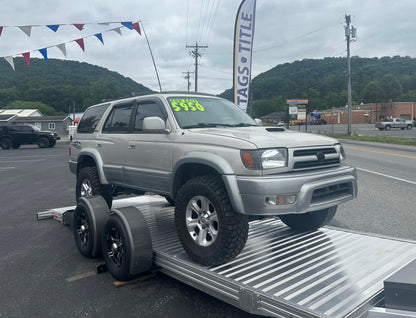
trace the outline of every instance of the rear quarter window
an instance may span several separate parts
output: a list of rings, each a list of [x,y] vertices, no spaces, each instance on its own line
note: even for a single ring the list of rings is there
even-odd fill
[[[107,109],[109,107],[110,103],[106,103],[108,104],[104,104],[92,107],[87,109],[81,119],[78,125],[77,130],[78,133],[93,133],[101,118],[104,113]]]

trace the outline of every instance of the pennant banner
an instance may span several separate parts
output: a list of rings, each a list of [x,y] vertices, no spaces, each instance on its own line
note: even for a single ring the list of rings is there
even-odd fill
[[[85,53],[85,44],[84,39],[94,36],[104,45],[104,42],[102,33],[96,33],[98,34],[91,35],[81,38],[52,46],[40,49],[34,50],[41,53],[46,62],[48,62],[48,54],[47,50],[52,47],[58,48],[66,59],[67,55],[66,48],[66,44],[72,42],[76,42]],[[104,32],[108,32],[113,31],[122,36],[121,28],[125,27],[131,30],[136,30],[141,36],[141,32],[139,22],[131,23],[133,22],[116,22],[121,24],[123,26],[104,31]],[[23,53],[19,53],[15,55],[22,55],[24,58],[28,67],[30,67],[30,52]],[[32,26],[18,26],[24,33],[30,37]],[[3,56],[4,59],[9,63],[13,70],[15,70],[14,62],[13,60],[14,56]],[[47,25],[48,28],[55,32],[57,31],[62,24],[56,25]],[[72,24],[80,30],[84,27],[85,24]],[[4,27],[5,26],[0,26],[0,36]],[[106,25],[113,22],[99,24]]]
[[[233,74],[234,96],[234,102],[242,109],[246,111],[248,105],[249,93],[251,78],[252,50],[254,34],[256,4],[256,0],[243,0],[241,3],[236,16],[234,38],[234,70]]]
[[[47,64],[48,61],[47,54],[47,48],[42,48],[44,49],[40,49],[39,51],[43,56]]]
[[[24,58],[26,62],[28,67],[30,67],[30,52],[25,52],[27,53],[22,53],[22,55]]]
[[[4,58],[11,66],[14,71],[15,69],[13,58],[12,56],[6,56],[8,57],[4,57]]]

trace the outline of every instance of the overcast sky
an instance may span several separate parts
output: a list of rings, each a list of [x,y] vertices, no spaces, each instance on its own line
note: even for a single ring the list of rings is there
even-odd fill
[[[0,12],[0,26],[5,26],[0,37],[0,57],[19,56],[25,52],[30,52],[32,58],[43,58],[37,50],[48,46],[48,58],[66,59],[55,45],[66,43],[67,59],[98,65],[131,78],[155,91],[159,88],[145,36],[139,36],[136,31],[122,28],[122,36],[111,30],[120,24],[97,25],[102,22],[141,21],[146,31],[157,66],[163,90],[187,90],[187,84],[183,72],[194,72],[194,61],[185,45],[205,45],[209,47],[200,50],[198,91],[218,94],[232,86],[233,43],[235,17],[241,0],[99,0],[41,0],[37,1],[15,0],[3,3]],[[351,44],[351,54],[362,57],[403,56],[416,57],[416,0],[257,0],[256,22],[254,40],[252,73],[253,77],[277,65],[307,58],[346,57],[345,24],[345,14],[351,15],[351,23],[357,30],[357,41]],[[33,27],[30,38],[16,26],[52,24],[70,24],[60,27],[56,33],[46,27]],[[85,52],[72,40],[84,38]],[[88,23],[81,32],[74,27],[72,23]],[[104,46],[93,35],[99,32],[103,34]],[[194,88],[194,79],[191,73],[192,91]]]

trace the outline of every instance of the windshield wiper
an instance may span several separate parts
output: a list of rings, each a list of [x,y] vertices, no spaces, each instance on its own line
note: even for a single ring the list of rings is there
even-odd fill
[[[197,123],[199,124],[187,125],[182,127],[183,129],[198,128],[215,127],[217,127],[218,124],[212,123]]]
[[[244,127],[257,126],[256,124],[244,123],[237,123],[239,124],[234,124],[229,126],[238,127]]]

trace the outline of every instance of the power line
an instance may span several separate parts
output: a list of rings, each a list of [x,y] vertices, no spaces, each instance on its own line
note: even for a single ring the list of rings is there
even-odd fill
[[[182,74],[186,74],[184,78],[187,80],[187,90],[190,91],[190,84],[191,86],[190,78],[190,74],[192,74],[195,72],[186,71],[188,72],[182,72]]]

